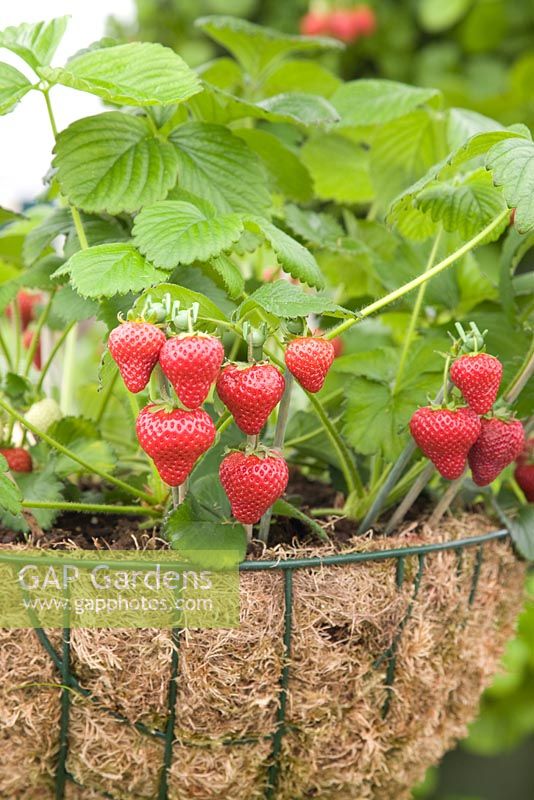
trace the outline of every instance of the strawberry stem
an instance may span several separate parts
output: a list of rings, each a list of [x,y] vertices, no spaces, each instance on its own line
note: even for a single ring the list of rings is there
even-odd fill
[[[483,241],[494,229],[498,227],[509,214],[510,210],[506,209],[481,231],[457,250],[427,271],[395,290],[362,309],[355,318],[348,319],[333,328],[326,334],[325,338],[330,340],[345,332],[362,319],[371,315],[404,296],[414,289],[427,282],[450,266]]]
[[[286,368],[285,375],[285,388],[283,396],[280,403],[277,422],[273,442],[273,448],[279,450],[283,449],[286,430],[289,418],[292,391],[294,380],[292,375]],[[262,542],[267,543],[272,516],[272,506],[263,516],[260,523],[258,537]]]
[[[161,515],[156,509],[139,506],[130,506],[99,504],[94,504],[79,502],[60,501],[56,502],[29,500],[23,500],[21,504],[23,508],[32,509],[45,509],[67,511],[77,511],[89,513],[102,513],[156,517]]]
[[[451,362],[451,356],[449,353],[446,358],[443,376],[443,406],[446,406],[448,404],[449,394],[449,385],[450,387],[449,378],[449,373]]]

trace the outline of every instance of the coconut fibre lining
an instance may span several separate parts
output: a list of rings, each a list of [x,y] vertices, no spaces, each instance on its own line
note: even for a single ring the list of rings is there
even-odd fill
[[[293,618],[286,732],[282,744],[278,797],[284,800],[319,797],[323,800],[386,800],[408,798],[410,788],[463,734],[476,712],[481,692],[497,669],[504,644],[511,635],[522,601],[525,570],[505,540],[486,543],[474,602],[470,604],[478,548],[465,549],[460,560],[454,551],[426,555],[422,574],[418,557],[406,557],[404,579],[399,589],[394,560],[295,570],[293,577]],[[180,638],[174,751],[169,777],[169,800],[253,800],[264,796],[279,701],[279,681],[283,663],[284,589],[281,571],[241,574],[241,628],[228,631],[184,631]],[[134,722],[165,730],[172,644],[169,632],[154,630],[77,630],[72,632],[72,671],[94,699],[72,692],[67,769],[77,783],[68,784],[68,799],[96,800],[105,792],[118,800],[157,798],[164,743],[137,731]],[[60,676],[32,631],[1,631],[0,667],[3,675],[0,703],[0,731],[3,745],[0,798],[23,800],[52,800],[59,739]],[[493,529],[485,517],[470,515],[443,523],[438,530],[408,528],[395,538],[356,538],[346,550],[377,550],[461,538]],[[285,558],[297,554],[287,549],[266,552],[266,557]],[[298,555],[326,555],[332,548],[298,550]],[[59,651],[61,633],[48,632]],[[131,725],[115,720],[110,710],[128,719]],[[419,572],[420,583],[416,598],[413,590]],[[396,657],[391,680],[392,653]]]

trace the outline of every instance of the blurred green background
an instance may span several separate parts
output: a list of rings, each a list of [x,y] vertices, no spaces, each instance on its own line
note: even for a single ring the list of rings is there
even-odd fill
[[[127,25],[110,18],[108,27],[111,37],[159,41],[173,48],[192,65],[199,65],[221,54],[193,25],[195,18],[209,14],[231,14],[292,33],[300,32],[303,19],[309,12],[321,14],[362,5],[372,9],[377,27],[371,35],[357,36],[341,55],[326,56],[328,66],[347,79],[358,77],[379,77],[441,88],[448,104],[472,109],[508,124],[522,121],[534,130],[534,0],[372,0],[366,3],[336,0],[207,0],[136,0],[138,18]],[[518,637],[509,644],[503,663],[503,671],[483,698],[480,716],[471,727],[469,736],[457,750],[447,755],[441,766],[428,774],[426,782],[413,793],[415,798],[430,800],[530,800],[534,795],[534,630],[534,575],[527,586],[531,600],[520,620]]]

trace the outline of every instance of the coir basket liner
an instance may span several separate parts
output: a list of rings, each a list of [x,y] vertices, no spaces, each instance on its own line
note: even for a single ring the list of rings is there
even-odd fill
[[[521,606],[525,570],[512,551],[509,539],[485,518],[473,515],[445,523],[434,532],[426,527],[389,538],[356,538],[343,551],[352,557],[331,564],[335,549],[266,552],[278,565],[247,564],[241,575],[242,617],[240,629],[225,631],[161,631],[155,630],[1,631],[0,661],[2,677],[0,797],[11,800],[95,800],[99,798],[177,800],[252,800],[256,798],[343,800],[401,800],[410,796],[410,788],[465,731],[477,708],[481,692],[495,672]],[[296,559],[320,557],[328,561],[300,561],[297,569],[286,569]],[[402,552],[381,557],[383,550]]]

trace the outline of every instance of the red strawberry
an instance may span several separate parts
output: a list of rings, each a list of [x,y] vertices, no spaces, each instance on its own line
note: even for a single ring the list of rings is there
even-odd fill
[[[377,25],[377,20],[374,10],[370,7],[366,5],[362,5],[352,10],[352,17],[356,28],[359,34],[363,36],[370,36],[376,31]]]
[[[495,417],[490,419],[482,418],[481,423],[481,430],[480,435],[470,451],[468,460],[472,471],[474,482],[479,486],[485,486],[493,482],[503,470],[521,454],[525,441],[525,434],[522,424],[517,420],[506,421]]]
[[[415,412],[410,422],[410,428],[413,438],[422,451],[434,464],[443,477],[450,480],[455,480],[461,476],[466,466],[468,453],[480,434],[481,426],[480,420],[472,409],[463,407],[456,410],[445,409],[434,409],[430,407],[422,407]]]
[[[126,386],[131,393],[137,393],[143,390],[149,382],[152,372],[158,360],[161,349],[166,341],[165,333],[152,324],[139,321],[122,323],[111,332],[108,342],[109,351],[119,367],[120,372]]]
[[[224,359],[224,349],[219,339],[203,334],[183,334],[166,341],[161,350],[159,358],[163,371],[172,384],[180,401],[188,408],[197,408],[203,403],[218,375]]]
[[[285,381],[279,370],[270,364],[257,364],[242,368],[232,364],[222,370],[217,381],[217,391],[220,398],[232,414],[236,423],[241,430],[248,435],[256,435],[260,433],[271,413],[281,399],[285,388]]]
[[[35,319],[35,306],[42,301],[42,293],[30,293],[22,290],[18,292],[16,299],[20,314],[21,325],[22,331],[25,331],[31,321]],[[11,319],[12,315],[12,311],[9,306],[6,310],[7,316]]]
[[[469,406],[477,413],[481,415],[488,413],[491,409],[496,399],[502,377],[503,368],[501,362],[493,356],[483,353],[471,355],[464,355],[453,362],[450,372],[451,380],[460,390]]]
[[[359,18],[352,12],[348,10],[339,10],[334,12],[330,15],[328,27],[330,33],[335,37],[346,43],[354,42],[357,39],[360,32],[360,27]]]
[[[296,339],[289,343],[285,353],[285,361],[288,368],[305,390],[314,393],[318,392],[323,386],[328,372],[336,355],[335,348],[331,341],[325,339],[312,337],[304,337]]]
[[[232,513],[237,520],[244,524],[253,524],[259,521],[262,516],[285,491],[288,481],[288,468],[286,463],[279,453],[271,450],[264,458],[255,454],[247,455],[241,452],[233,452],[226,456],[220,466],[219,474],[222,485],[231,503]]]
[[[203,410],[188,411],[181,409],[167,410],[152,404],[145,407],[138,416],[136,426],[137,437],[142,448],[153,460],[162,479],[170,486],[182,485],[191,472],[198,458],[212,446],[216,436],[216,429],[209,415]]]
[[[529,503],[534,503],[534,463],[523,463],[517,465],[514,474],[515,479],[522,490],[526,498]]]
[[[28,351],[32,345],[34,334],[29,328],[23,333],[23,347]],[[40,370],[42,366],[41,353],[40,344],[39,340],[37,346],[33,360],[34,365],[36,369]]]
[[[331,342],[334,349],[334,353],[336,359],[342,356],[344,352],[344,341],[339,337],[337,337],[333,339],[332,338]],[[325,333],[319,328],[314,331],[314,336],[319,337]]]
[[[329,28],[329,15],[322,13],[311,11],[303,17],[300,22],[300,30],[302,34],[311,36],[324,34],[328,32]]]
[[[32,472],[33,468],[31,456],[25,449],[18,447],[10,448],[0,449],[0,454],[4,456],[8,464],[9,468],[12,472],[27,473]]]

